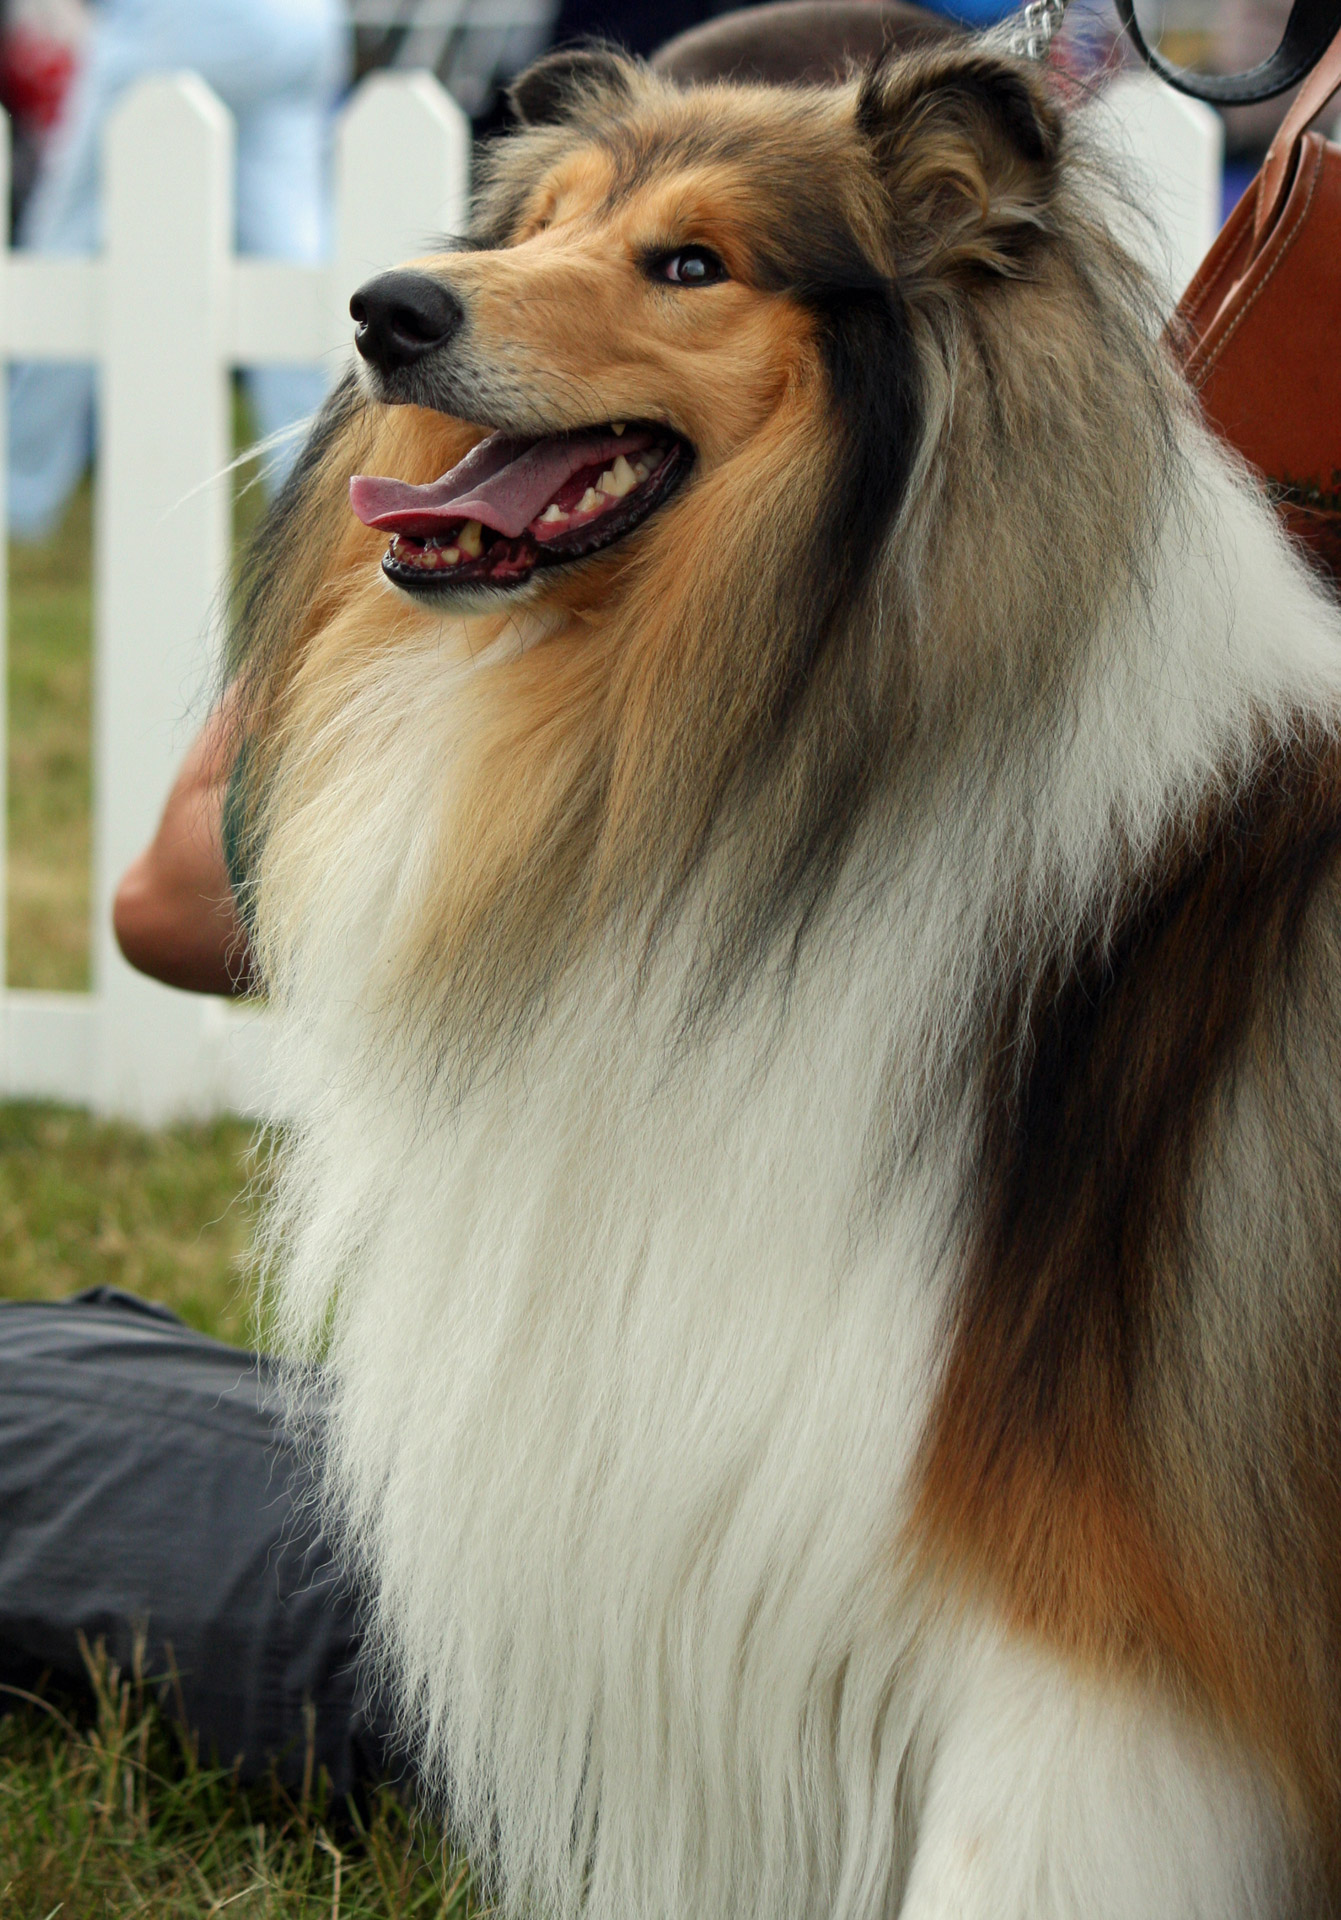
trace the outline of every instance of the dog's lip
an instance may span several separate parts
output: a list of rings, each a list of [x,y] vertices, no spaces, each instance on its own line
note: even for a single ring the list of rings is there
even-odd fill
[[[460,522],[474,520],[507,538],[519,538],[575,473],[644,451],[662,438],[673,438],[666,430],[637,424],[619,430],[612,424],[527,440],[498,432],[488,435],[449,471],[427,485],[416,486],[398,479],[360,475],[350,481],[350,504],[357,518],[370,527],[419,539],[436,537]]]

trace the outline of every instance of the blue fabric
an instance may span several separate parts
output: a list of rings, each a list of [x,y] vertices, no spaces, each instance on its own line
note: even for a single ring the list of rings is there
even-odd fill
[[[920,0],[930,9],[972,27],[985,28],[998,23],[1021,9],[1018,4],[1002,5],[999,0]]]
[[[24,216],[19,245],[48,253],[87,253],[100,245],[99,177],[103,127],[119,95],[149,73],[194,68],[230,107],[237,124],[237,244],[240,251],[303,262],[324,258],[329,245],[328,145],[333,109],[347,79],[348,37],[340,0],[106,0],[96,10],[87,55]],[[20,538],[41,539],[53,529],[93,450],[94,374],[90,367],[41,363],[13,367],[10,378],[9,529]],[[252,369],[246,380],[259,431],[264,435],[292,426],[315,411],[324,395],[328,375],[320,368]],[[272,463],[270,484],[277,484],[297,451],[297,437]]]

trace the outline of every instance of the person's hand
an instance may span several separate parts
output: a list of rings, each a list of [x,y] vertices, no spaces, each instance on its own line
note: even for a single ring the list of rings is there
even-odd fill
[[[122,877],[113,905],[113,928],[123,956],[137,969],[170,985],[194,991],[238,997],[254,987],[251,954],[230,885],[223,850],[222,824],[224,801],[236,753],[233,701],[226,694],[189,749],[169,796],[153,840]]]

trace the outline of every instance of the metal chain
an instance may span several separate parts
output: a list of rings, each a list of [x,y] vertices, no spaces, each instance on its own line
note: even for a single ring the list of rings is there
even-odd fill
[[[1010,50],[1019,57],[1041,62],[1047,58],[1054,37],[1062,22],[1070,0],[1031,0],[1024,7],[1010,39]]]

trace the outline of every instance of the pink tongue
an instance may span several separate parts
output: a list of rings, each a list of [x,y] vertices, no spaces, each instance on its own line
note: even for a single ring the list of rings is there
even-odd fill
[[[367,526],[424,538],[438,533],[460,520],[474,519],[510,538],[518,536],[574,474],[585,468],[603,466],[622,453],[630,456],[652,444],[651,432],[628,431],[618,436],[608,430],[526,442],[495,433],[476,445],[454,468],[429,485],[417,486],[389,478],[356,476],[349,485],[353,513]]]

